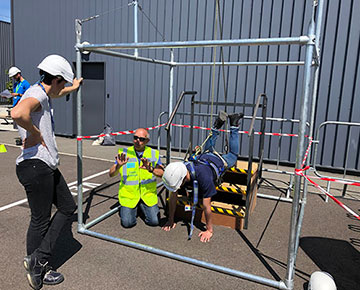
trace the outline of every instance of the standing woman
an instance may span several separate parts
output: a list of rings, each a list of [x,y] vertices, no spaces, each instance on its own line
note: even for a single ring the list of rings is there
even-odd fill
[[[31,212],[31,219],[27,234],[27,255],[24,259],[24,264],[30,286],[34,289],[41,289],[43,284],[60,284],[64,279],[63,275],[51,269],[48,261],[53,252],[56,241],[62,229],[76,210],[76,205],[69,189],[63,177],[58,168],[59,160],[54,131],[54,123],[51,105],[51,99],[65,95],[78,88],[82,80],[73,79],[74,75],[70,63],[60,55],[48,55],[38,66],[40,73],[40,81],[27,90],[15,108],[11,111],[11,115],[18,125],[19,133],[23,143],[23,149],[16,161],[16,172],[20,183],[24,186]],[[51,219],[51,213],[52,203],[56,206],[57,210]],[[64,87],[67,82],[72,83],[71,87]]]

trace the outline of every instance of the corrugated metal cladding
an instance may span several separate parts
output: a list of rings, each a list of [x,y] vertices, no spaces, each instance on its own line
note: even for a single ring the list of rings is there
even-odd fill
[[[14,0],[16,65],[24,68],[26,78],[34,82],[37,78],[36,66],[43,57],[51,53],[59,53],[75,62],[75,42],[74,19],[100,15],[97,19],[83,23],[83,39],[92,43],[133,42],[133,7],[127,1],[111,0],[96,1],[88,0],[36,1]],[[360,93],[359,38],[360,19],[355,12],[360,10],[360,2],[355,0],[333,0],[330,5],[325,0],[322,42],[320,80],[316,116],[316,128],[322,121],[331,120],[359,122]],[[303,67],[243,66],[237,67],[216,68],[214,80],[211,67],[183,67],[175,69],[174,95],[177,99],[182,90],[197,90],[197,100],[208,101],[212,99],[212,88],[214,83],[214,101],[221,101],[254,103],[258,94],[266,92],[268,99],[268,117],[299,119],[303,71]],[[110,95],[106,100],[106,120],[116,131],[155,125],[160,112],[168,111],[169,86],[169,68],[161,65],[147,64],[117,58],[91,54],[89,61],[106,63],[106,93]],[[220,0],[220,16],[223,39],[240,38],[281,37],[305,35],[310,18],[312,1],[248,0]],[[166,0],[139,1],[142,9],[139,13],[139,42],[214,39],[215,1],[197,0],[170,1]],[[328,128],[320,147],[319,161],[322,165],[342,168],[347,161],[348,168],[360,170],[359,129],[351,129],[351,139],[348,143],[349,128]],[[305,51],[300,46],[286,46],[239,47],[223,48],[224,61],[254,61],[303,60]],[[288,137],[265,137],[265,158],[275,160],[278,155],[281,161],[295,162],[297,139]],[[214,50],[209,48],[175,49],[175,61],[213,61]],[[56,103],[56,120],[58,128],[67,132],[72,130],[73,117],[70,103],[63,100]],[[267,132],[297,133],[297,124],[273,122],[267,122]],[[169,60],[169,50],[151,49],[138,52],[143,56]],[[176,146],[186,148],[188,131],[173,128],[175,135],[173,141]],[[247,137],[242,135],[241,154],[247,156]],[[209,127],[211,120],[195,118],[195,123]],[[201,106],[196,112],[211,113],[210,106]],[[186,100],[181,110],[190,112],[190,101]],[[204,133],[200,131],[195,143],[200,143]],[[349,144],[350,148],[346,162],[344,148]],[[189,123],[189,118],[185,117],[174,121]],[[221,61],[219,47],[216,51],[216,60]],[[246,118],[243,129],[248,129],[250,121]],[[226,111],[233,112],[236,108],[229,106]],[[129,135],[118,140],[130,141]],[[244,110],[246,116],[252,115],[250,110]],[[156,144],[155,131],[151,143]],[[214,113],[224,108],[216,107]],[[219,28],[216,38],[220,38]]]
[[[0,21],[0,40],[1,38],[0,45],[0,91],[2,91],[6,88],[6,84],[9,80],[8,76],[7,76],[6,72],[9,68],[11,64],[11,52],[10,31],[10,23],[2,21]]]

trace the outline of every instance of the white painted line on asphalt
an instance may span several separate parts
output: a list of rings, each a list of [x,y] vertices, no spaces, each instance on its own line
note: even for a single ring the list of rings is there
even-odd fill
[[[27,202],[27,198],[22,200],[21,200],[10,204],[2,207],[0,207],[0,212],[12,207],[19,205],[23,203]]]
[[[88,159],[102,161],[110,162],[114,162],[114,160],[107,159],[95,157],[89,156],[82,156],[83,158]],[[77,154],[62,152],[57,152],[61,155],[69,156],[73,157],[77,157]],[[21,149],[21,147],[17,145],[6,143],[4,143],[0,142],[0,144],[4,144],[6,146],[13,147]]]
[[[10,208],[27,202],[27,199],[24,199],[19,201],[0,207],[0,212]],[[83,191],[84,192],[85,192],[95,187],[100,185],[101,184],[91,183],[83,183],[84,188],[86,186]],[[108,173],[109,170],[104,170],[104,171],[97,173],[87,177],[83,178],[83,181],[85,181],[96,177],[102,175],[106,173]],[[77,184],[77,181],[72,182],[67,184],[69,188],[73,188],[73,185]],[[72,195],[77,195],[77,193],[72,192]],[[76,188],[77,191],[77,185],[75,188]]]

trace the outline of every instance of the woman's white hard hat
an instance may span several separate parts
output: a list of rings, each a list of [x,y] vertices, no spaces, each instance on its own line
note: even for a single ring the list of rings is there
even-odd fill
[[[10,78],[15,76],[17,73],[21,73],[21,70],[18,68],[14,66],[10,68],[8,72],[8,74]]]
[[[184,179],[188,172],[187,168],[183,162],[173,162],[166,166],[162,179],[166,188],[171,191],[174,192],[178,190],[181,186]]]
[[[60,76],[64,78],[67,82],[71,83],[73,82],[74,74],[72,70],[72,68],[69,62],[63,57],[59,55],[53,54],[54,55],[50,55],[43,59],[41,63],[36,67],[54,76]]]

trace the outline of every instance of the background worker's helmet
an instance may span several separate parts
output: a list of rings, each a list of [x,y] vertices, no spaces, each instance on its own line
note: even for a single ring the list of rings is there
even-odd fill
[[[72,83],[73,81],[74,75],[70,63],[64,58],[62,56],[53,54],[54,55],[50,55],[43,59],[41,63],[36,67],[44,71],[53,76],[60,76],[64,78],[67,82]]]
[[[21,70],[18,68],[14,66],[10,68],[8,72],[8,75],[10,78],[15,76],[16,74],[21,73]]]
[[[165,169],[162,179],[166,188],[171,191],[174,192],[178,190],[181,186],[184,179],[187,174],[188,170],[183,162],[173,162],[175,163],[170,163]]]

